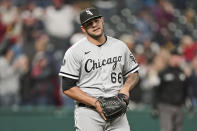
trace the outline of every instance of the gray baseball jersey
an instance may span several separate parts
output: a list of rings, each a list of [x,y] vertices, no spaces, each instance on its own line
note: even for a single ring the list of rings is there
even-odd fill
[[[82,39],[70,48],[69,48],[65,54],[59,75],[62,76],[78,80],[77,85],[81,90],[85,92],[89,95],[95,97],[103,96],[108,97],[116,95],[122,86],[123,84],[123,77],[127,77],[131,73],[136,72],[139,68],[138,64],[135,59],[133,55],[125,44],[121,41],[117,39],[107,36],[107,40],[106,43],[99,47],[89,42],[86,37]]]

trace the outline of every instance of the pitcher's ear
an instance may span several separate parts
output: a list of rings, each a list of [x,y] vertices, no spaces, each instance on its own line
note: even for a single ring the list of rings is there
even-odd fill
[[[80,26],[81,29],[83,33],[86,33],[86,31],[84,27],[82,26]]]
[[[104,19],[105,18],[101,17],[102,23],[104,27]]]

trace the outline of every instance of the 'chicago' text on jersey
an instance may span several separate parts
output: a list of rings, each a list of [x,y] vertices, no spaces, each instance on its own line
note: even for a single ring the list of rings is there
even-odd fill
[[[91,71],[102,67],[103,66],[110,64],[114,64],[112,68],[114,70],[116,67],[118,62],[121,62],[122,56],[116,56],[114,57],[110,57],[112,58],[103,59],[101,62],[99,59],[97,60],[88,59],[85,63],[85,70],[87,73],[91,72]]]

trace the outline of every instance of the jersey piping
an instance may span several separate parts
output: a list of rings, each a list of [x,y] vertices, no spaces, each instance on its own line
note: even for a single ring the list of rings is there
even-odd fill
[[[67,77],[73,79],[79,79],[79,76],[73,75],[68,73],[60,72],[59,74],[62,76]]]
[[[137,66],[123,75],[124,76],[125,76],[130,73],[132,73],[138,70],[139,69],[139,65],[137,65]]]

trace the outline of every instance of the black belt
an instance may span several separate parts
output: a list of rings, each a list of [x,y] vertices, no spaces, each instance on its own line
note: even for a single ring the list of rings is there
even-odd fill
[[[86,107],[92,109],[97,109],[93,106],[87,105],[83,103],[78,103],[78,106],[81,107]]]

